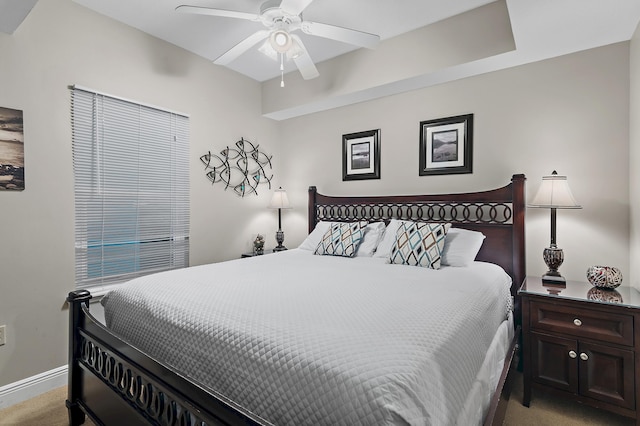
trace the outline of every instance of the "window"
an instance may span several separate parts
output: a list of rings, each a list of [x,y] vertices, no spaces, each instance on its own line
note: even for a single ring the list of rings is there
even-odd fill
[[[85,288],[120,283],[135,277],[155,272],[188,266],[189,246],[189,120],[186,116],[76,87],[72,87],[72,130],[75,191],[75,237],[76,287]]]

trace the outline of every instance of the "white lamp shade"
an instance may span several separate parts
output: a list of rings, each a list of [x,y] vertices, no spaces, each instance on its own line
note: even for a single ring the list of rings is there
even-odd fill
[[[275,209],[287,209],[291,208],[286,191],[281,188],[275,190],[272,197],[270,202],[268,208]]]
[[[582,208],[577,202],[573,196],[569,187],[566,176],[557,175],[554,170],[554,174],[547,176],[543,176],[541,185],[533,200],[528,207],[552,208],[563,209],[578,209]]]

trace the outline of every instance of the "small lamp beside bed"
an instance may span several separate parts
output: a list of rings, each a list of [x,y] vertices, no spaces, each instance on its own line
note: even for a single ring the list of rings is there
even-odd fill
[[[547,284],[564,285],[567,280],[559,274],[558,269],[563,262],[564,258],[563,250],[557,247],[556,242],[556,209],[582,209],[573,196],[569,187],[566,176],[561,176],[554,170],[550,176],[543,176],[542,183],[532,202],[527,207],[548,208],[551,210],[551,238],[550,247],[544,249],[543,256],[545,262],[549,269],[546,274],[542,276],[542,282]]]
[[[281,226],[281,209],[288,209],[292,208],[289,202],[288,197],[285,190],[279,187],[274,193],[270,202],[268,208],[273,209],[278,209],[278,230],[276,233],[276,238],[277,246],[272,250],[275,252],[283,251],[288,249],[283,245],[284,239],[284,233]]]

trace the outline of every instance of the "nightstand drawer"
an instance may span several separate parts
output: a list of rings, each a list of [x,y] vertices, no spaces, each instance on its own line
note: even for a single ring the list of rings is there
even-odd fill
[[[581,309],[577,307],[543,303],[531,301],[530,314],[531,328],[537,330],[544,330],[613,343],[630,346],[634,346],[633,327],[633,315],[615,314],[587,309]]]

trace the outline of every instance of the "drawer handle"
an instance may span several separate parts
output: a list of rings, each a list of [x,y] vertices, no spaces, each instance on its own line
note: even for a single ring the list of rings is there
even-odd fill
[[[577,357],[577,353],[575,351],[571,350],[570,352],[569,350],[569,357],[573,359],[575,359]]]
[[[586,361],[589,359],[588,355],[585,353],[581,353],[580,356],[581,360]]]
[[[580,326],[582,325],[582,321],[581,320],[576,318],[576,320],[575,318],[573,322],[576,326]]]

